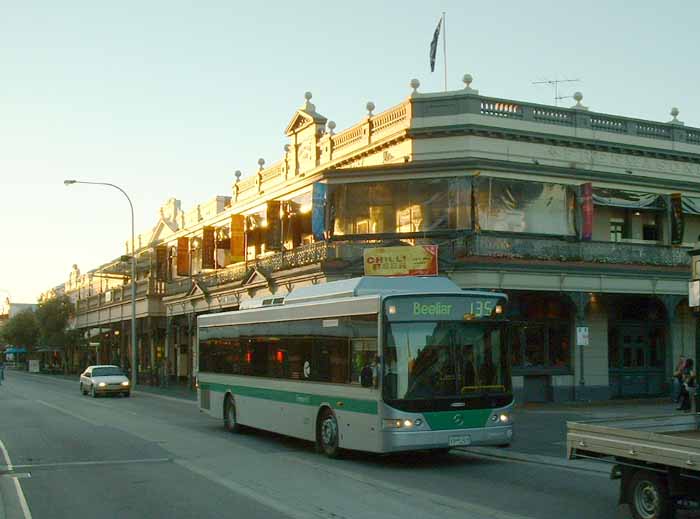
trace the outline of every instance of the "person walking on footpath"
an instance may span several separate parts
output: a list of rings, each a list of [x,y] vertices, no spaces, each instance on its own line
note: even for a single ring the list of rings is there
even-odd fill
[[[694,369],[694,364],[692,359],[687,359],[683,373],[683,380],[680,397],[680,406],[676,409],[687,412],[691,410],[691,393],[695,394],[696,388],[696,375]]]
[[[680,399],[681,391],[683,380],[683,371],[685,367],[686,363],[686,357],[683,355],[681,355],[677,364],[675,370],[673,374],[672,385],[672,400],[674,403],[678,403]]]
[[[1,386],[4,379],[4,362],[0,357],[0,384]]]

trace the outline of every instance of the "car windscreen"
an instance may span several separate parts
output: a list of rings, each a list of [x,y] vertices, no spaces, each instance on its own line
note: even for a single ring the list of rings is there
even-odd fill
[[[121,369],[117,367],[103,367],[101,368],[94,368],[92,372],[92,377],[107,376],[115,376],[124,375]]]

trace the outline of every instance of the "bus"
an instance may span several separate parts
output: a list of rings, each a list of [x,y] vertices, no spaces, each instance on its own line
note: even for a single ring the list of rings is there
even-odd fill
[[[318,451],[335,458],[345,449],[382,453],[417,450],[447,451],[454,447],[485,445],[507,446],[513,438],[512,408],[513,404],[512,384],[506,340],[505,294],[463,290],[445,277],[410,277],[392,278],[367,276],[294,289],[288,295],[259,301],[255,308],[198,316],[197,322],[198,400],[201,411],[223,420],[226,430],[237,433],[243,425],[315,442]]]

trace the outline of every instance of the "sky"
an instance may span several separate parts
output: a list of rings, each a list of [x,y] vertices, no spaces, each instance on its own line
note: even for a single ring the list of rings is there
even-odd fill
[[[553,89],[532,82],[553,79],[582,79],[579,83],[561,84],[560,96],[583,92],[583,104],[596,111],[666,122],[674,105],[686,125],[700,127],[700,70],[698,66],[700,3],[690,0],[649,1],[593,0],[587,2],[510,0],[476,3],[460,0],[319,2],[314,0],[249,2],[116,1],[0,1],[0,226],[3,236],[0,252],[0,298],[33,303],[41,292],[64,282],[75,263],[84,273],[122,254],[130,232],[129,205],[117,190],[96,186],[63,186],[66,178],[119,184],[133,199],[137,233],[147,231],[157,223],[159,207],[170,197],[178,198],[185,211],[218,195],[230,196],[235,170],[253,174],[261,157],[269,164],[281,158],[285,141],[284,129],[309,90],[318,111],[337,124],[337,132],[364,118],[366,102],[374,101],[377,113],[399,103],[410,94],[409,80],[419,78],[422,92],[443,90],[443,57],[441,44],[435,73],[429,72],[428,47],[441,12],[446,12],[448,90],[462,88],[461,76],[469,72],[482,95],[553,104]]]

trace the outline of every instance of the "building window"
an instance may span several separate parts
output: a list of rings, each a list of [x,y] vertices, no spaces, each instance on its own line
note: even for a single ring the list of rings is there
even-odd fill
[[[610,220],[610,242],[619,242],[623,239],[624,231],[624,222],[620,220]]]
[[[524,371],[542,369],[553,369],[569,371],[571,364],[571,332],[572,334],[570,303],[564,299],[554,296],[530,294],[512,298],[511,303],[511,323],[510,340],[511,362],[514,369]]]
[[[656,225],[643,225],[643,240],[655,241],[659,241],[659,234]]]

